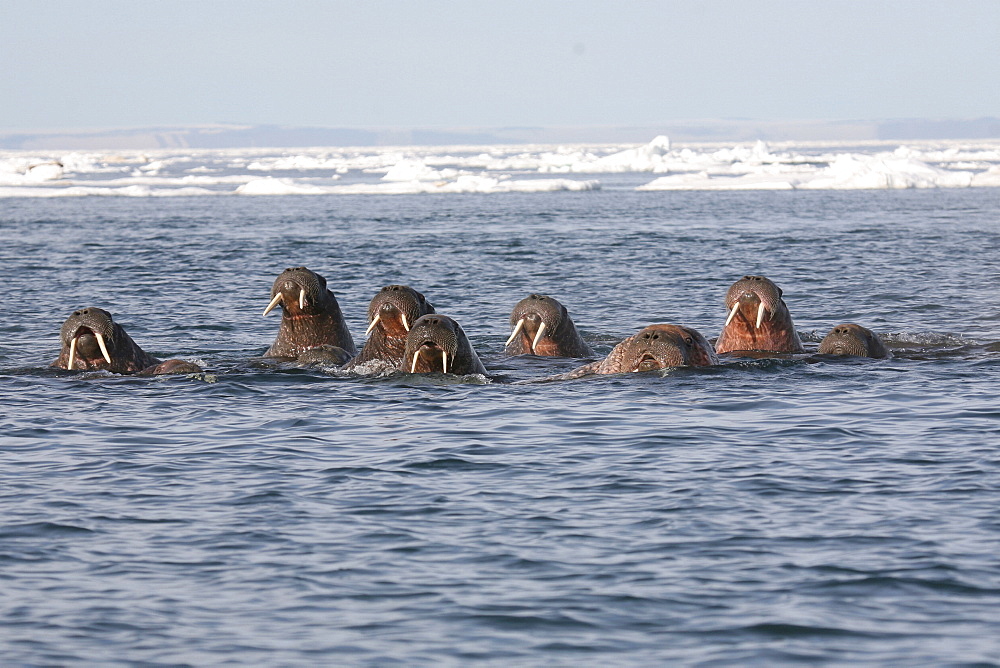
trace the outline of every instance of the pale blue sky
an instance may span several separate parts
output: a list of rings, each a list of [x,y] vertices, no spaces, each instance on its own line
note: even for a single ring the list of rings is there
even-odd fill
[[[95,1],[5,0],[0,11],[0,130],[72,129],[219,123],[331,126],[335,127],[653,125],[667,121],[740,117],[771,120],[1000,117],[1000,2],[993,0],[908,1],[692,0],[688,2],[570,1],[402,1],[326,2],[301,0]]]

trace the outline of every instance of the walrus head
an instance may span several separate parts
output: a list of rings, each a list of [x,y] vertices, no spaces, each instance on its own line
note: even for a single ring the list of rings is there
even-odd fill
[[[353,356],[357,351],[335,295],[327,287],[327,279],[304,267],[288,268],[280,274],[274,282],[271,291],[271,300],[263,312],[264,317],[280,303],[282,310],[281,326],[275,340],[265,353],[264,357],[296,357],[304,351],[326,345],[342,348],[347,354]]]
[[[95,307],[91,307],[74,311],[63,324],[60,331],[61,353],[54,365],[69,370],[105,370],[117,373],[133,373],[158,363],[157,359],[148,355],[134,342],[120,325],[114,322],[112,315],[108,311]]]
[[[862,326],[851,323],[844,323],[833,328],[820,343],[818,352],[822,354],[878,358],[886,358],[892,355],[879,337],[873,332]]]
[[[746,275],[734,283],[727,292],[725,302],[728,314],[723,330],[716,344],[716,352],[746,351],[799,352],[803,349],[782,296],[782,289],[764,276]]]
[[[682,366],[705,366],[714,364],[718,361],[708,341],[698,332],[691,328],[667,324],[655,324],[647,327],[620,344],[607,359],[611,360],[605,373],[640,372]]]
[[[109,312],[99,308],[93,307],[74,311],[62,325],[60,335],[62,349],[66,352],[65,369],[79,368],[90,369],[110,366],[113,362],[109,348],[116,346],[116,324]]]
[[[739,313],[747,322],[754,322],[755,329],[760,329],[765,317],[769,320],[773,319],[779,308],[783,305],[782,296],[782,290],[773,282],[762,276],[746,275],[731,286],[728,291],[725,300],[729,315],[726,322],[727,327]]]
[[[557,356],[580,357],[593,355],[592,351],[579,335],[573,321],[564,305],[557,300],[548,296],[533,293],[516,304],[509,319],[512,332],[505,345],[507,353],[512,355],[531,354],[542,356]]]
[[[438,314],[427,314],[417,319],[407,335],[402,369],[411,373],[441,372],[458,374],[485,373],[485,369],[472,347],[464,331],[456,321],[446,316]]]
[[[382,288],[371,301],[368,308],[369,326],[365,333],[368,335],[378,328],[389,338],[405,338],[413,323],[423,315],[434,313],[434,307],[422,294],[407,286],[401,285],[390,285]]]
[[[328,298],[328,293],[326,279],[305,267],[287,268],[274,281],[271,291],[271,300],[263,312],[264,317],[280,304],[284,312],[282,316],[293,318],[304,315],[310,315],[318,311],[324,305]]]

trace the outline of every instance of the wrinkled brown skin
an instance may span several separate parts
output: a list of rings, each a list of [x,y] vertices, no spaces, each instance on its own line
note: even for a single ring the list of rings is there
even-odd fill
[[[175,374],[200,373],[202,369],[196,365],[179,359],[173,359],[163,362],[149,355],[136,344],[120,325],[114,322],[111,313],[100,308],[90,307],[73,312],[62,325],[60,336],[61,348],[59,358],[50,366],[73,370],[100,370],[121,374],[133,374],[144,376]],[[104,339],[111,360],[110,364],[105,360],[94,333],[100,333]],[[74,337],[77,343],[72,364],[69,358],[69,351]]]
[[[867,328],[851,323],[845,323],[835,326],[820,343],[818,352],[822,354],[876,358],[891,358],[891,353],[879,336]]]
[[[295,358],[307,350],[328,346],[340,348],[346,352],[341,363],[357,353],[355,345],[334,294],[328,289],[325,278],[304,267],[286,269],[275,281],[270,294],[272,299],[280,292],[283,300],[279,303],[282,310],[282,319],[277,337],[263,357]],[[299,296],[302,289],[306,290],[305,308],[299,307]]]
[[[352,370],[363,364],[367,367],[378,366],[387,369],[395,369],[400,367],[404,358],[408,331],[401,318],[405,314],[406,322],[411,328],[422,315],[435,313],[434,307],[422,294],[407,286],[401,285],[390,285],[382,288],[371,301],[368,308],[368,322],[370,323],[378,316],[378,321],[372,330],[360,353],[344,366],[344,370]]]
[[[406,372],[425,373],[443,372],[442,351],[447,351],[448,365],[447,372],[459,375],[486,374],[486,370],[460,325],[449,317],[438,314],[429,314],[421,317],[414,323],[407,337],[403,361],[399,369]],[[415,354],[418,355],[415,370],[412,366]]]
[[[571,379],[593,374],[612,374],[638,372],[684,366],[708,366],[718,364],[718,359],[709,342],[698,332],[691,328],[667,324],[653,324],[618,344],[605,359],[581,367],[560,378]]]
[[[785,353],[800,353],[804,350],[786,305],[782,299],[782,290],[766,277],[748,275],[735,282],[728,291],[725,299],[727,318],[735,302],[739,304],[737,312],[718,338],[716,344],[716,353],[755,351]],[[766,307],[760,328],[755,327],[760,303]]]
[[[532,294],[516,304],[512,311],[510,318],[511,332],[515,330],[517,324],[523,317],[523,325],[517,336],[506,346],[506,354],[511,355],[519,355],[532,354],[540,356],[571,357],[594,357],[594,352],[583,340],[578,331],[565,306],[555,299],[544,295]],[[532,344],[542,322],[546,327],[536,346],[532,350]]]

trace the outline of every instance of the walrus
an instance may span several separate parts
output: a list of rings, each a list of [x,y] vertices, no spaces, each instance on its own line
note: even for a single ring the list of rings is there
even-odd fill
[[[734,283],[728,290],[725,301],[729,314],[723,329],[716,343],[716,352],[723,353],[738,351],[760,351],[786,353],[798,353],[804,350],[786,305],[782,299],[782,290],[770,280],[762,276],[747,275]]]
[[[58,358],[51,366],[71,370],[103,370],[120,374],[135,374],[144,376],[170,374],[199,373],[203,370],[195,364],[174,358],[163,362],[145,352],[126,332],[122,326],[115,322],[110,312],[99,308],[91,307],[75,311],[63,323],[60,334],[61,350]]]
[[[570,379],[592,374],[612,374],[649,371],[682,366],[710,366],[718,363],[718,359],[709,342],[697,331],[691,328],[669,324],[653,324],[621,342],[602,360],[594,362],[564,374],[560,379]]]
[[[822,354],[878,358],[888,358],[892,356],[889,350],[878,335],[866,328],[853,323],[844,323],[833,328],[820,343],[818,352]]]
[[[263,312],[264,317],[278,305],[282,306],[282,318],[279,331],[273,343],[263,356],[293,358],[308,350],[320,348],[331,361],[339,365],[346,362],[358,352],[334,294],[328,289],[325,278],[304,267],[288,268],[278,276],[271,289],[271,300]]]
[[[428,314],[416,319],[407,335],[403,361],[399,368],[410,373],[442,372],[461,375],[476,374],[486,374],[486,370],[460,325],[454,320],[441,314]]]
[[[545,295],[531,294],[515,305],[510,316],[511,334],[506,343],[506,354],[511,355],[533,354],[540,356],[579,357],[592,357],[595,353],[583,340],[564,305],[554,298]]]
[[[368,308],[368,317],[369,325],[366,333],[369,337],[362,348],[361,352],[344,366],[344,370],[351,370],[363,364],[376,362],[389,369],[399,368],[403,361],[405,354],[407,336],[413,324],[423,315],[435,313],[433,305],[419,292],[405,285],[390,285],[382,288],[372,299]]]

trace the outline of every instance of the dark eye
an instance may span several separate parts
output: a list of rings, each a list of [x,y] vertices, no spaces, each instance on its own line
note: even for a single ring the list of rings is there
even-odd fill
[[[685,343],[689,346],[693,345],[693,338],[691,337],[686,337],[685,339]]]

